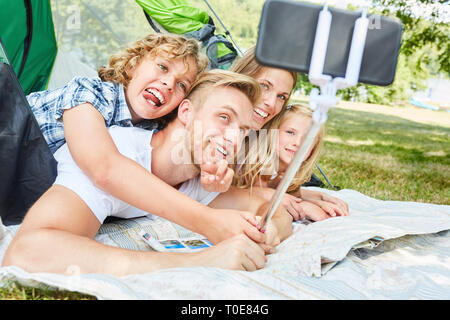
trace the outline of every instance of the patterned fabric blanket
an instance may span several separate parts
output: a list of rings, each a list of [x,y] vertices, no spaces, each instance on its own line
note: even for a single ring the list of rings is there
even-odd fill
[[[215,268],[174,268],[151,273],[118,277],[96,274],[79,275],[75,269],[70,275],[62,275],[46,273],[28,273],[17,267],[0,267],[0,287],[12,280],[30,286],[50,288],[57,288],[90,294],[100,299],[295,299],[450,299],[450,206],[408,202],[376,200],[353,190],[330,191],[325,189],[312,188],[348,201],[351,216],[339,217],[313,223],[294,223],[294,233],[277,247],[276,253],[269,255],[265,268],[254,272],[234,271]],[[143,230],[158,238],[191,237],[197,235],[188,230],[161,218],[152,219],[144,217],[130,220],[123,220],[103,225],[96,236],[96,240],[107,245],[136,250],[153,250],[140,239],[139,232]],[[18,226],[5,227],[0,224],[0,262]]]

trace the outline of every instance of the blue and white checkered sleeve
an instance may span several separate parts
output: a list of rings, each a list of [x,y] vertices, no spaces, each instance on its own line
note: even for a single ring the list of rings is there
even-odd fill
[[[57,104],[56,102],[57,108],[55,116],[58,121],[61,118],[64,111],[85,103],[89,103],[95,107],[100,112],[107,123],[109,123],[114,115],[115,101],[118,93],[116,87],[112,83],[100,81],[102,80],[98,77],[94,78],[76,77],[64,87],[62,94],[54,98],[59,100]]]

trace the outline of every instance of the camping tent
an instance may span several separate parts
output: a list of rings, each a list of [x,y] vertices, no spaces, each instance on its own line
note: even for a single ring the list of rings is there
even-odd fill
[[[30,110],[22,89],[15,75],[14,69],[10,66],[5,52],[0,45],[0,108],[1,113],[0,124],[0,215],[5,225],[20,223],[26,210],[52,185],[56,172],[56,163],[50,150],[33,115]]]
[[[0,1],[0,35],[5,47],[13,68],[20,82],[25,93],[28,93],[45,89],[53,64],[56,54],[56,42],[50,5],[49,1],[31,0],[23,1]]]

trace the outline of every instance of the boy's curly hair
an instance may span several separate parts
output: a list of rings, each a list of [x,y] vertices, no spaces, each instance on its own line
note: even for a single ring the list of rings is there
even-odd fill
[[[187,60],[190,57],[194,58],[198,69],[198,74],[200,74],[208,67],[208,60],[206,56],[200,52],[201,46],[197,40],[173,34],[150,34],[144,38],[135,42],[131,46],[127,47],[124,51],[111,56],[108,67],[103,66],[98,69],[98,74],[102,81],[109,81],[122,84],[126,88],[130,80],[129,71],[138,66],[143,58],[149,56],[153,58],[157,56],[172,59],[183,58],[186,67],[188,67]]]

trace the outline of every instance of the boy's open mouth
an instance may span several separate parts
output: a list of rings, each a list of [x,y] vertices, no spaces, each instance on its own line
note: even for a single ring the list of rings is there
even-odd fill
[[[154,88],[147,88],[146,90],[145,88],[143,95],[144,99],[148,102],[155,107],[159,107],[165,103],[165,100],[163,94],[158,90]]]

